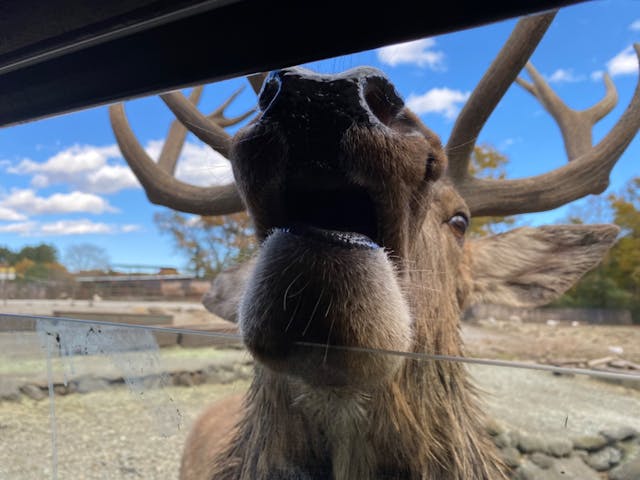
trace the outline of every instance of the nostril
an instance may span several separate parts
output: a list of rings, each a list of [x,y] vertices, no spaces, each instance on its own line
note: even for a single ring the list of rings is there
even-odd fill
[[[385,125],[389,125],[390,123],[400,111],[404,107],[404,103],[395,90],[395,89],[386,79],[378,77],[366,78],[363,90],[363,97],[367,107],[379,121]]]
[[[275,98],[279,92],[281,87],[281,81],[277,73],[278,72],[271,72],[267,78],[264,83],[261,91],[259,95],[258,103],[260,110],[265,111],[269,106]]]

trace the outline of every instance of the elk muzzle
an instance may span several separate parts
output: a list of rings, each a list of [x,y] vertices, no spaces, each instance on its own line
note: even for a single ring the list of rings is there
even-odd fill
[[[379,145],[395,135],[389,127],[405,106],[383,73],[371,68],[359,68],[337,75],[320,75],[297,68],[273,72],[266,80],[259,98],[260,113],[258,119],[236,138],[232,161],[237,184],[255,223],[258,236],[263,240],[255,271],[246,288],[239,312],[239,321],[244,341],[257,360],[273,370],[295,376],[315,385],[360,385],[381,382],[396,371],[400,363],[360,349],[406,350],[411,342],[411,321],[393,263],[389,261],[385,230],[390,223],[402,223],[403,213],[386,220],[384,185],[397,174],[392,160],[394,148],[381,149]]]

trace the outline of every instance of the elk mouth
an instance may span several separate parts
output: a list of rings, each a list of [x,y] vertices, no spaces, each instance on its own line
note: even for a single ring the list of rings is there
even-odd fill
[[[288,185],[283,194],[283,222],[279,229],[292,234],[346,248],[381,248],[381,238],[377,210],[371,195],[365,188],[336,180],[317,186]]]
[[[272,208],[265,208],[260,219],[264,236],[253,274],[247,285],[238,312],[240,328],[245,344],[256,360],[273,371],[296,377],[311,385],[333,387],[376,385],[396,372],[400,362],[365,352],[353,351],[350,347],[380,350],[408,350],[412,335],[410,313],[397,279],[395,268],[383,243],[380,212],[384,211],[373,192],[333,172],[301,171],[305,177],[288,176],[276,197],[278,202],[262,200]]]

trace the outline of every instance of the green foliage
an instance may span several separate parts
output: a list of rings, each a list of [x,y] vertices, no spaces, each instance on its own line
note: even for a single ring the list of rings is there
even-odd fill
[[[506,177],[505,166],[509,161],[508,157],[501,153],[493,147],[485,145],[476,145],[472,154],[469,169],[470,175],[481,178],[501,179]],[[476,217],[472,218],[469,230],[470,236],[486,236],[504,231],[515,224],[515,217],[511,216],[488,216],[486,217]]]
[[[18,282],[59,280],[67,277],[68,273],[65,268],[58,261],[58,250],[52,245],[43,243],[38,245],[22,247],[19,251],[14,251],[7,247],[0,247],[0,265],[6,265],[14,267]]]
[[[35,246],[25,246],[18,252],[17,257],[18,260],[27,259],[31,260],[37,263],[51,263],[58,262],[58,253],[56,248],[52,245],[43,243]]]
[[[175,249],[186,256],[188,260],[187,269],[199,276],[212,277],[235,262],[250,255],[257,247],[253,234],[253,228],[248,215],[244,212],[223,216],[190,216],[174,211],[167,211],[154,215],[154,221],[161,232],[170,235],[173,241]]]
[[[574,207],[568,218],[575,223],[613,222],[622,228],[617,244],[612,247],[607,256],[598,267],[586,275],[555,304],[559,305],[587,307],[614,308],[630,308],[636,323],[640,323],[640,176],[629,181],[622,192],[594,200],[595,196],[586,200],[582,206]]]

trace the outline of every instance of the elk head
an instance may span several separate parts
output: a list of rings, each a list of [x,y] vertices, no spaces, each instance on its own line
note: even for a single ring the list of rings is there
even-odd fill
[[[284,471],[293,465],[329,467],[335,478],[368,478],[385,471],[405,472],[403,478],[499,478],[498,466],[481,434],[480,416],[462,367],[379,355],[380,350],[462,355],[457,318],[468,302],[486,301],[516,305],[540,305],[558,296],[599,260],[618,234],[614,225],[523,228],[481,240],[464,240],[471,215],[494,215],[547,210],[605,188],[609,172],[640,126],[640,88],[615,128],[593,148],[589,135],[565,135],[570,164],[540,176],[517,180],[482,180],[468,174],[469,159],[480,128],[515,79],[554,17],[552,13],[522,19],[460,114],[446,147],[406,106],[381,71],[364,67],[327,77],[297,67],[273,72],[264,81],[259,96],[257,116],[232,139],[215,123],[199,113],[191,101],[176,92],[162,97],[184,125],[197,125],[193,133],[230,157],[237,185],[196,190],[177,181],[145,155],[130,132],[121,106],[111,107],[112,124],[122,150],[152,200],[195,213],[221,214],[247,206],[262,245],[258,257],[246,267],[246,277],[235,272],[233,279],[247,280],[238,299],[239,324],[245,344],[263,367],[250,395],[249,413],[228,453],[248,478],[268,477],[269,471]],[[533,84],[520,81],[530,92],[545,101],[565,132],[592,124],[613,108],[611,84],[604,101],[584,112],[553,113],[567,110],[530,65]],[[256,453],[241,452],[240,444],[258,433],[271,439]],[[368,447],[355,456],[346,446],[359,435],[367,437]],[[327,399],[337,399],[349,416],[333,410]],[[278,410],[296,411],[277,427]],[[378,454],[396,450],[396,441],[405,446],[390,459]],[[296,443],[297,428],[309,434]]]

